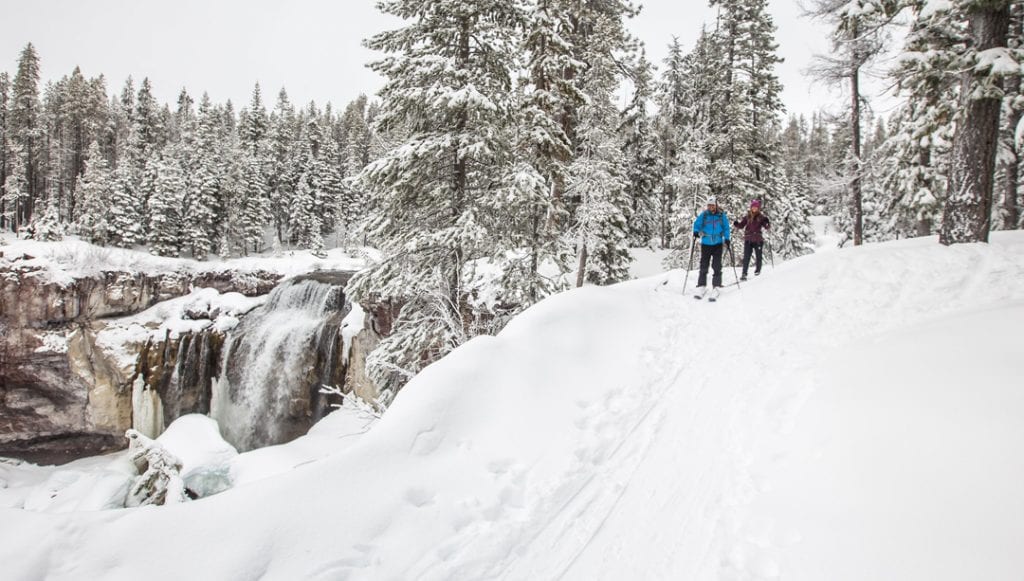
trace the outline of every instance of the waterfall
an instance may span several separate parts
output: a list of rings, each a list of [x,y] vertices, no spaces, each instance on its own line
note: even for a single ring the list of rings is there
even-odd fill
[[[286,281],[271,292],[266,303],[248,314],[239,326],[228,334],[223,353],[220,374],[214,382],[210,415],[219,422],[224,437],[241,451],[286,442],[306,433],[311,425],[322,416],[326,407],[319,391],[322,384],[340,384],[343,362],[338,361],[339,327],[348,309],[343,291],[351,272],[321,272]]]

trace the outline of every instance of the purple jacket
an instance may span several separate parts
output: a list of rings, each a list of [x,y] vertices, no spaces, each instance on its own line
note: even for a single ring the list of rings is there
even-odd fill
[[[770,229],[770,222],[767,216],[760,212],[755,216],[748,212],[748,214],[733,224],[737,228],[742,228],[744,232],[744,241],[749,242],[755,242],[759,243],[764,241],[762,230],[766,230]]]

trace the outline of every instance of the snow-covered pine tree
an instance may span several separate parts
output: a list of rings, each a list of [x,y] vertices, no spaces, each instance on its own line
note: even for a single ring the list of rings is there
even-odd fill
[[[133,77],[129,76],[126,80],[119,96],[111,96],[109,107],[110,116],[109,121],[110,129],[111,149],[116,153],[118,165],[123,162],[128,143],[131,130],[133,112],[135,107],[135,98],[136,94]]]
[[[108,220],[111,204],[113,181],[107,162],[97,143],[93,141],[90,145],[87,153],[85,170],[78,179],[76,190],[81,199],[81,209],[76,224],[76,232],[84,238],[96,244],[105,245],[110,241],[110,224]]]
[[[315,166],[320,199],[322,222],[321,233],[326,234],[337,230],[342,227],[340,212],[344,210],[345,198],[347,193],[342,175],[341,164],[342,160],[341,152],[335,139],[329,134],[325,134],[323,144]]]
[[[136,176],[130,164],[122,163],[116,167],[112,175],[112,180],[107,219],[109,230],[109,242],[114,245],[127,248],[144,243],[146,238],[143,226],[143,216],[145,209],[142,205],[142,190],[140,181]]]
[[[223,193],[224,167],[224,149],[220,141],[219,120],[218,115],[207,94],[204,94],[198,110],[195,146],[195,165],[192,169],[190,182],[186,191],[182,217],[185,230],[185,246],[191,249],[193,257],[203,261],[208,254],[217,250],[216,243],[220,239],[219,225],[224,215]]]
[[[33,45],[29,42],[22,51],[18,63],[18,69],[13,81],[10,111],[9,131],[14,146],[11,151],[21,159],[14,160],[14,168],[24,174],[15,180],[20,188],[17,197],[8,193],[8,199],[14,200],[15,206],[8,210],[8,215],[13,217],[12,230],[16,231],[31,220],[35,201],[42,191],[42,183],[41,158],[45,151],[45,130],[42,118],[43,113],[39,90],[40,68],[39,58]]]
[[[5,183],[11,169],[13,158],[11,154],[10,115],[11,96],[10,91],[11,85],[9,75],[5,72],[0,72],[0,231],[6,230],[8,223]]]
[[[321,221],[317,211],[317,187],[315,183],[315,176],[308,170],[300,176],[296,184],[290,207],[289,222],[289,240],[300,248],[311,249],[316,237],[320,235]]]
[[[238,126],[238,137],[241,146],[252,159],[261,160],[265,155],[266,142],[270,129],[270,123],[265,106],[263,103],[260,85],[257,83],[254,88],[249,105],[241,111]]]
[[[247,152],[240,154],[241,171],[238,200],[239,232],[244,255],[250,251],[259,252],[263,250],[264,240],[264,229],[270,219],[269,201],[266,195],[267,190],[263,172],[263,164],[260,159],[254,157]]]
[[[638,59],[631,69],[633,92],[632,99],[623,114],[623,120],[620,128],[628,170],[630,206],[629,233],[629,245],[634,246],[650,246],[657,233],[659,204],[657,188],[661,182],[655,138],[649,108],[652,95],[653,70],[642,52]]]
[[[675,220],[673,214],[679,194],[679,180],[678,171],[681,164],[683,136],[682,130],[686,107],[686,85],[683,76],[683,50],[678,38],[673,38],[669,48],[669,54],[665,59],[665,71],[655,93],[655,100],[657,104],[657,113],[654,120],[654,137],[658,179],[657,188],[657,235],[661,248],[671,248],[673,240],[673,224]]]
[[[584,281],[601,285],[616,283],[628,279],[630,261],[628,233],[629,208],[628,181],[624,174],[626,170],[619,143],[609,135],[587,124],[585,115],[580,130],[581,150],[569,168],[567,194],[578,201],[574,230],[579,242],[579,267],[577,273],[577,286],[582,286]]]
[[[336,125],[335,140],[339,149],[341,184],[341,194],[338,202],[337,217],[339,233],[347,243],[354,243],[356,239],[356,231],[365,214],[369,210],[367,197],[357,177],[370,161],[373,136],[368,117],[368,101],[365,95],[361,95],[347,105],[344,112]]]
[[[141,171],[147,161],[160,149],[164,146],[167,140],[165,123],[158,104],[153,96],[151,83],[148,78],[144,78],[135,100],[135,106],[132,114],[127,146],[127,157],[134,166],[136,170]]]
[[[74,220],[78,200],[74,194],[74,182],[84,169],[84,162],[89,144],[94,140],[99,143],[105,156],[112,157],[111,139],[106,133],[107,106],[105,82],[103,78],[87,79],[76,66],[70,76],[65,76],[55,83],[49,83],[44,94],[42,119],[46,129],[47,154],[42,161],[41,171],[45,174],[50,205],[56,205],[58,215],[66,216],[69,221]]]
[[[496,228],[499,238],[492,258],[502,271],[500,306],[502,317],[509,317],[564,287],[570,250],[560,235],[570,219],[565,209],[566,167],[572,155],[571,133],[574,111],[587,100],[581,90],[579,72],[585,65],[574,56],[576,49],[571,38],[573,23],[572,3],[561,0],[539,0],[527,14],[526,34],[522,40],[525,73],[516,92],[516,118],[508,137],[519,161],[507,167],[507,176],[500,180],[506,187],[495,190],[485,201],[493,215],[507,217],[503,226]]]
[[[784,174],[779,180],[780,194],[775,196],[771,214],[771,229],[768,249],[775,257],[783,259],[793,258],[813,252],[815,235],[810,219],[813,207],[805,194],[805,189],[799,181],[793,183]]]
[[[286,242],[291,201],[298,175],[293,162],[295,145],[298,134],[298,125],[294,109],[285,90],[279,92],[277,103],[270,119],[270,149],[267,163],[269,170],[266,176],[269,206],[279,243]]]
[[[629,279],[630,258],[629,247],[630,196],[627,162],[621,136],[614,129],[619,114],[611,99],[618,82],[615,63],[608,52],[596,52],[589,56],[590,67],[583,74],[583,86],[589,97],[589,103],[580,110],[577,129],[578,145],[576,155],[568,170],[567,195],[575,207],[574,237],[577,241],[578,266],[576,280],[577,286],[582,286],[585,281],[594,284],[610,284]]]
[[[462,274],[468,263],[490,255],[488,223],[494,218],[483,214],[481,195],[497,187],[509,158],[508,143],[501,139],[512,119],[512,92],[511,69],[519,45],[517,35],[525,19],[525,4],[519,0],[390,0],[378,3],[380,10],[408,21],[404,27],[375,35],[366,45],[387,55],[370,66],[386,79],[380,94],[383,102],[377,124],[385,130],[401,127],[407,138],[364,170],[361,177],[379,207],[369,226],[370,233],[380,244],[385,260],[355,277],[351,284],[354,297],[366,303],[390,300],[403,305],[392,335],[384,339],[368,362],[378,385],[397,389],[404,377],[451,350],[466,337],[466,329],[477,316],[463,299]]]
[[[185,182],[179,160],[178,160],[180,144],[167,147],[162,155],[153,164],[156,170],[156,179],[149,201],[149,235],[150,253],[162,256],[179,256],[183,243],[182,209],[186,192]]]
[[[127,165],[133,179],[132,190],[144,196],[136,202],[140,208],[148,208],[148,200],[144,197],[149,190],[141,188],[139,182],[143,177],[146,165],[167,143],[168,124],[152,92],[152,88],[148,77],[144,79],[133,101],[126,99],[127,95],[122,96],[123,106],[132,106],[126,142],[118,145],[118,166]],[[142,212],[143,221],[142,228],[144,232],[148,230],[147,212]],[[130,91],[130,84],[124,90]]]
[[[30,197],[25,159],[20,147],[17,143],[11,143],[12,154],[10,160],[10,166],[4,184],[2,203],[4,208],[4,217],[7,225],[13,232],[18,232],[22,224],[20,220],[22,213],[21,209],[27,204]]]
[[[962,23],[954,22],[937,12],[921,13],[920,6],[915,8],[901,56],[893,73],[898,90],[905,100],[892,120],[891,137],[886,145],[896,166],[887,179],[886,188],[894,194],[891,211],[896,214],[897,232],[905,236],[926,236],[937,232],[941,219],[941,207],[946,194],[959,88],[956,82],[956,54],[948,48],[966,43]]]

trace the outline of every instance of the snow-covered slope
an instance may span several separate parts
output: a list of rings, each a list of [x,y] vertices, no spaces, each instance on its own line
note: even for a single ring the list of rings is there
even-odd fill
[[[813,255],[787,263],[710,304],[679,295],[682,272],[606,288],[585,288],[548,299],[515,320],[497,337],[475,339],[416,377],[373,428],[336,454],[198,502],[163,508],[68,514],[0,510],[0,554],[5,579],[572,579],[1017,580],[1024,567],[1024,421],[1024,391],[1014,365],[1024,353],[1024,235],[999,233],[990,245],[941,246],[929,238]]]

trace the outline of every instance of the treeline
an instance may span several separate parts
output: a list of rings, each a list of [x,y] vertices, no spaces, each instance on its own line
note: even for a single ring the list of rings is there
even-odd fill
[[[325,235],[351,236],[367,201],[351,178],[360,172],[373,156],[371,132],[375,107],[363,96],[339,112],[312,104],[296,108],[282,89],[269,113],[258,84],[249,103],[236,113],[232,103],[214,104],[204,93],[198,103],[183,89],[174,107],[156,102],[147,78],[136,88],[130,78],[117,96],[108,95],[104,77],[86,78],[77,67],[71,74],[40,89],[39,58],[31,43],[22,52],[14,78],[0,74],[0,227],[41,239],[59,239],[68,230],[98,244],[128,247],[146,244],[154,254],[169,256],[190,255],[201,260],[212,253],[235,255],[263,251],[268,244],[293,245],[322,253]]]
[[[928,2],[924,0],[814,0],[809,3],[812,14],[832,26],[833,52],[820,58],[815,71],[821,79],[845,88],[849,100],[838,119],[836,135],[845,150],[833,166],[842,186],[835,191],[843,202],[835,211],[855,244],[868,240],[939,234],[942,244],[987,241],[991,229],[1019,229],[1022,224],[1020,185],[1024,98],[1021,93],[1021,74],[1024,61],[1024,1],[1014,0]],[[862,79],[892,47],[897,49],[898,58],[887,74],[902,99],[901,107],[882,124],[871,126],[869,100],[862,90]],[[892,46],[893,32],[903,20],[910,26],[902,46]]]

